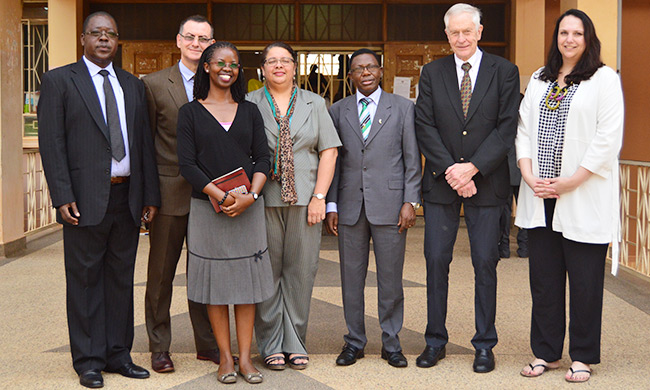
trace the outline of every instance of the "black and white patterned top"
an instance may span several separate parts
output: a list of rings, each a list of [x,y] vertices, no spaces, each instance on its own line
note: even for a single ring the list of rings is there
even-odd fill
[[[580,84],[572,84],[568,87],[566,96],[562,99],[558,108],[554,110],[550,110],[546,104],[546,98],[551,91],[558,85],[557,81],[550,83],[542,99],[539,104],[540,112],[538,138],[538,149],[539,177],[543,179],[554,178],[560,176],[566,122],[572,98]]]

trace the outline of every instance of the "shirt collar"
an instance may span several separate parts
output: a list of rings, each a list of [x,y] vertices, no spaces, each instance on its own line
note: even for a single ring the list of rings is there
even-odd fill
[[[461,60],[456,54],[454,54],[454,58],[455,62],[457,68],[461,68],[462,64],[466,62],[470,63],[471,67],[471,69],[474,69],[479,65],[482,58],[482,52],[477,46],[477,49],[475,53],[466,61]]]
[[[362,98],[369,98],[376,104],[378,104],[379,100],[380,99],[382,90],[379,86],[371,95],[367,96],[363,95],[362,93],[357,90],[356,94],[356,98],[357,106]]]
[[[89,60],[84,56],[82,57],[88,69],[91,76],[92,77],[98,74],[99,72],[100,71],[104,69],[108,71],[110,76],[117,77],[114,69],[113,66],[112,62],[107,66],[104,68],[102,68]]]
[[[195,73],[186,66],[179,59],[179,68],[180,72],[185,80],[186,81],[190,81],[195,75]]]

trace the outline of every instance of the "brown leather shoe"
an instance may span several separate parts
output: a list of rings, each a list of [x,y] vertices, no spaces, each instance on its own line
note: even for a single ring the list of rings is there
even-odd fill
[[[220,364],[220,354],[218,349],[215,349],[211,350],[197,351],[197,359],[200,360],[209,360],[215,363],[216,364]]]
[[[152,369],[156,372],[160,373],[173,372],[174,370],[174,366],[172,361],[170,357],[170,353],[166,351],[164,352],[153,352],[151,355],[151,361]]]

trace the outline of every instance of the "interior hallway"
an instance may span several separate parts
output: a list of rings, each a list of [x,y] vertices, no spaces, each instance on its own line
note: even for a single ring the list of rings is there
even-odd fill
[[[530,300],[527,260],[516,257],[516,245],[511,238],[512,258],[501,260],[498,270],[497,328],[500,340],[495,349],[496,369],[489,374],[476,374],[472,372],[473,351],[470,341],[474,331],[473,308],[473,277],[466,229],[461,227],[451,268],[448,318],[447,322],[450,338],[446,358],[430,369],[416,368],[415,359],[424,347],[423,333],[426,322],[426,293],[423,248],[423,219],[418,217],[418,224],[409,232],[404,273],[405,307],[404,328],[400,334],[403,350],[409,361],[408,369],[391,368],[380,356],[380,330],[377,319],[376,282],[372,258],[366,287],[366,324],[369,343],[365,350],[367,356],[350,367],[337,367],[334,362],[343,344],[342,337],[346,330],[342,310],[337,245],[334,237],[323,237],[319,268],[313,295],[308,335],[309,367],[303,371],[286,370],[279,372],[264,369],[259,356],[255,361],[265,377],[258,389],[513,389],[523,388],[540,389],[576,388],[582,385],[565,383],[563,377],[570,364],[566,347],[561,369],[549,371],[539,378],[524,378],[519,375],[520,369],[532,359],[529,344]],[[0,259],[0,389],[82,389],[71,364],[66,323],[62,233],[58,231],[28,242],[28,249],[21,257]],[[611,277],[608,266],[605,284],[602,345],[602,363],[595,366],[591,380],[581,387],[604,389],[650,389],[647,370],[650,353],[650,285],[620,273],[618,278]],[[186,302],[184,260],[179,263],[172,307],[172,356],[177,370],[170,374],[157,374],[151,370],[144,319],[144,299],[149,236],[141,236],[135,275],[135,338],[132,355],[135,362],[152,371],[152,378],[144,380],[128,379],[115,374],[104,374],[105,389],[190,389],[227,388],[215,379],[217,366],[210,362],[196,360]],[[238,382],[228,388],[250,388],[240,377]]]

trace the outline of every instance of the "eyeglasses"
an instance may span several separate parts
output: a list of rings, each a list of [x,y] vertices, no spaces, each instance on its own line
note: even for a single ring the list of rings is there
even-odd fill
[[[206,44],[206,43],[210,43],[213,39],[205,36],[199,36],[197,37],[191,34],[184,35],[179,33],[178,35],[182,37],[186,42],[191,42],[195,41],[196,38],[198,38],[199,43]]]
[[[89,31],[84,33],[84,35],[88,35],[93,37],[94,38],[99,38],[103,35],[105,35],[110,39],[116,39],[120,36],[119,35],[118,33],[113,31],[97,30],[92,30],[94,31]]]
[[[220,61],[214,61],[209,63],[212,64],[216,64],[218,67],[223,68],[227,66],[231,69],[234,70],[239,68],[240,66],[240,64],[235,62],[229,63],[229,64],[223,61],[219,60]]]
[[[350,70],[350,73],[357,75],[361,74],[366,70],[370,72],[371,73],[373,73],[380,69],[379,65],[372,64],[370,65],[357,67],[353,69]]]
[[[282,63],[281,64],[286,66],[291,64],[294,63],[294,58],[283,57],[279,59],[275,58],[270,58],[265,60],[264,63],[266,65],[273,66],[277,65],[278,62]]]

